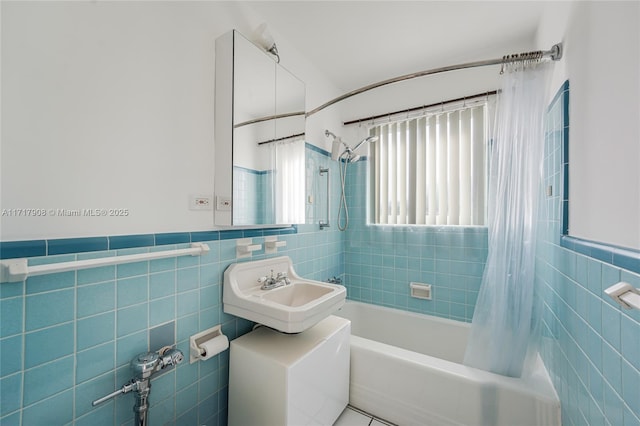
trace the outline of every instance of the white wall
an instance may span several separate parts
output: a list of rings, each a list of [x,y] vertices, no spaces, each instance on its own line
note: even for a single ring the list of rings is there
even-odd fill
[[[249,36],[262,21],[247,5],[235,2],[10,2],[2,1],[2,122],[0,151],[1,171],[1,209],[45,208],[47,217],[18,217],[5,215],[1,218],[0,240],[11,240],[205,230],[213,228],[213,211],[188,211],[189,194],[213,195],[214,39],[234,28]],[[338,92],[273,30],[283,64],[307,83],[307,105],[315,105]],[[49,209],[129,209],[127,217],[51,217]],[[324,144],[322,132],[335,112],[328,112],[310,122],[311,142]]]
[[[540,49],[562,39],[565,46],[565,56],[556,66],[551,97],[565,79],[570,81],[569,185],[569,232],[572,236],[640,250],[640,4],[636,2],[603,2],[550,2],[537,36]]]

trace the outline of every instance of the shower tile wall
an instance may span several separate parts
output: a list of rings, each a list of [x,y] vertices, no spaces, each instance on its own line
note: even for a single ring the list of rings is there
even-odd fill
[[[569,87],[568,82],[563,85],[548,111],[545,169],[546,186],[552,186],[554,195],[548,197],[546,208],[541,211],[540,220],[548,225],[538,245],[536,272],[537,283],[541,286],[543,299],[543,340],[541,353],[561,401],[563,425],[589,425],[640,426],[640,312],[636,310],[623,310],[602,291],[621,280],[640,288],[640,257],[635,260],[635,272],[561,246],[561,236],[566,225],[563,207],[565,199],[570,199],[564,178],[567,161],[566,150],[569,124],[563,119],[567,116]]]
[[[262,171],[233,166],[233,197],[235,205],[234,214],[234,222],[248,224],[266,224],[274,222],[272,209],[273,203],[272,179],[273,173],[270,171]]]
[[[321,232],[316,223],[278,231],[271,229],[259,230],[141,235],[7,243],[0,243],[2,257],[28,257],[30,265],[187,247],[187,242],[204,241],[212,250],[204,256],[172,258],[32,277],[25,282],[0,284],[0,422],[2,426],[54,424],[99,425],[132,424],[134,398],[132,393],[119,396],[94,408],[90,402],[119,388],[131,378],[128,363],[135,354],[174,342],[188,356],[188,336],[221,323],[224,332],[231,339],[250,330],[251,323],[223,313],[221,304],[222,272],[235,260],[236,238],[252,237],[254,242],[264,244],[264,236],[278,234],[278,239],[288,242],[276,255],[289,255],[301,276],[323,281],[343,273],[343,235],[333,227]],[[176,368],[152,380],[150,424],[204,425],[226,425],[228,370],[228,351],[206,361],[190,365],[188,359]],[[330,159],[324,154],[315,159],[329,165]],[[258,251],[252,259],[266,258],[264,251]],[[316,156],[317,150],[307,149],[307,156]],[[88,253],[75,253],[74,249],[81,247]]]
[[[260,176],[259,171],[248,169],[241,167],[233,166],[233,196],[234,204],[233,219],[235,223],[260,223],[260,204],[258,198],[258,192]]]
[[[307,143],[306,148],[306,194],[305,217],[306,227],[318,232],[315,237],[325,242],[312,250],[310,256],[317,254],[324,264],[324,271],[333,271],[321,277],[323,281],[329,278],[342,276],[344,269],[344,247],[345,237],[344,233],[339,231],[336,225],[337,221],[337,211],[339,192],[339,180],[337,162],[332,161],[328,152],[313,145]],[[320,221],[326,222],[328,220],[331,225],[320,232],[318,225]],[[329,174],[319,175],[319,168],[329,169]],[[327,217],[327,202],[330,202],[329,217]],[[330,182],[329,193],[327,196],[327,178]]]
[[[366,224],[367,162],[362,160],[349,165],[347,179],[347,199],[350,219],[345,242],[345,284],[350,299],[448,318],[471,322],[487,255],[487,229],[482,227],[392,226],[370,226]],[[410,297],[410,282],[432,284],[432,301]]]

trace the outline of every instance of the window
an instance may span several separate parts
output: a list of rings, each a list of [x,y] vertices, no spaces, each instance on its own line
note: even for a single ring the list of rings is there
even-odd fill
[[[370,188],[371,222],[375,224],[475,225],[484,225],[486,220],[486,116],[487,104],[478,105],[424,116],[403,121],[375,126],[371,131],[380,139],[371,147]]]

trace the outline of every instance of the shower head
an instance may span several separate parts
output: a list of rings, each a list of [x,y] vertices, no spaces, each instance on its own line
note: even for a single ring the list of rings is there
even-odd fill
[[[376,136],[369,136],[358,143],[352,150],[354,151],[358,149],[361,145],[367,142],[374,142],[378,140],[378,137]]]
[[[378,136],[370,136],[366,138],[361,141],[353,148],[348,145],[338,136],[328,130],[325,130],[325,136],[327,137],[331,136],[333,139],[331,155],[332,160],[336,160],[339,161],[343,160],[347,162],[352,163],[357,161],[361,159],[361,155],[355,154],[355,150],[356,150],[362,145],[367,142],[374,142],[378,140]],[[341,152],[342,145],[346,148]]]

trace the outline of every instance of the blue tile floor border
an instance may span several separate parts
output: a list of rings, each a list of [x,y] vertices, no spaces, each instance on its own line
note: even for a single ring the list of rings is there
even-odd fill
[[[218,231],[200,231],[196,232],[192,232],[191,235],[191,242],[192,242],[215,241],[220,239],[220,232]]]
[[[230,230],[226,231],[222,231],[220,237],[221,240],[235,239],[244,237],[243,231],[241,230]]]
[[[47,252],[47,240],[26,240],[24,241],[16,241],[0,242],[0,259],[4,259],[28,257],[46,256]]]
[[[98,251],[157,246],[171,244],[221,240],[256,237],[268,235],[285,235],[298,233],[298,225],[290,226],[224,230],[218,231],[205,231],[113,236],[105,237],[92,237],[44,240],[29,240],[0,242],[0,259],[8,259],[34,257],[61,254],[69,254]]]
[[[330,153],[327,151],[321,148],[309,143],[305,143],[305,148],[310,149],[308,150],[314,151],[318,153],[326,156],[330,156]]]
[[[47,254],[50,255],[75,253],[79,252],[106,251],[109,247],[109,241],[108,237],[90,237],[86,238],[79,238],[57,239],[47,241]]]
[[[269,173],[272,170],[259,170],[251,169],[239,166],[233,166],[233,170],[236,171],[240,171],[251,174],[260,175]]]
[[[613,265],[636,273],[640,273],[640,250],[637,250],[590,241],[568,236],[563,236],[560,241],[561,246],[568,249],[594,258]]]
[[[109,237],[109,249],[114,250],[120,249],[140,247],[153,246],[155,245],[155,236],[152,234],[146,234],[142,235],[134,235],[112,236]]]
[[[187,243],[191,242],[191,237],[190,233],[186,232],[182,232],[180,233],[169,233],[155,234],[155,245],[163,245],[174,244]]]

